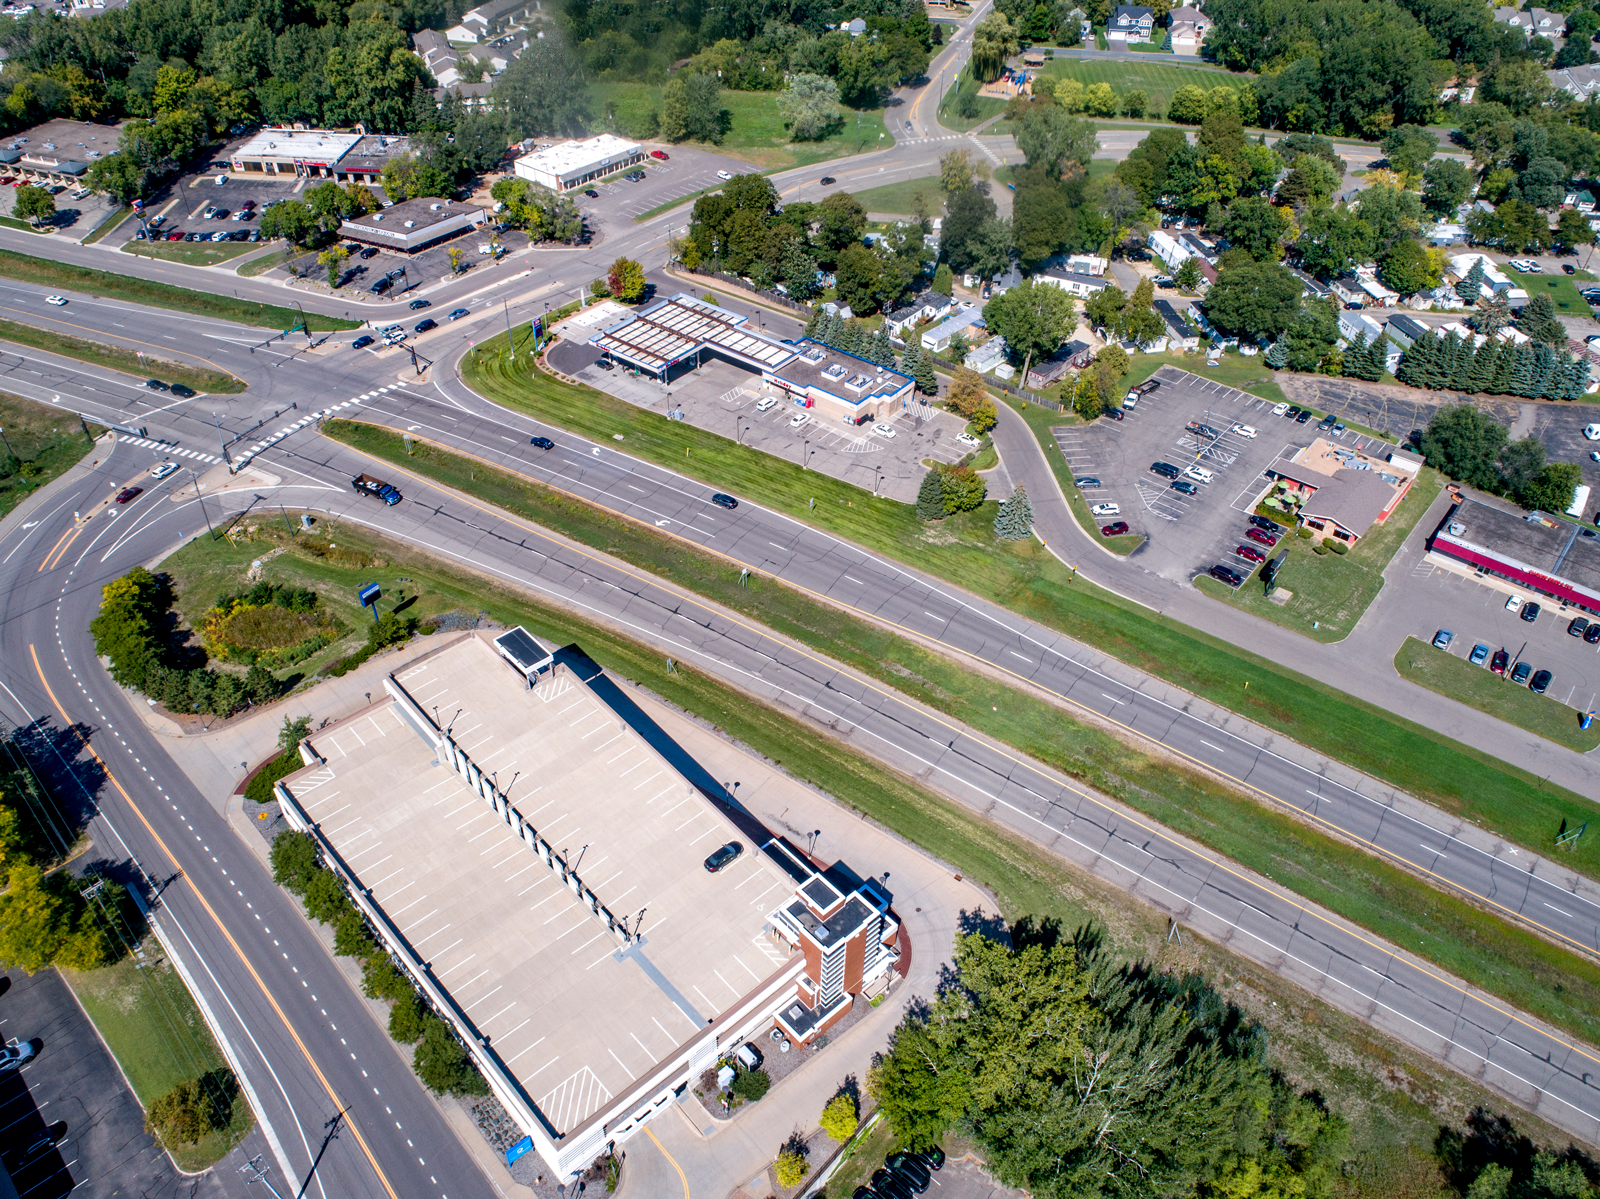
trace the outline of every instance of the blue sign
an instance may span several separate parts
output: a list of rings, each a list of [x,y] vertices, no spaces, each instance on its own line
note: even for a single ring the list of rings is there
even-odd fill
[[[514,1163],[522,1156],[531,1151],[534,1147],[531,1137],[526,1137],[512,1146],[506,1152],[506,1160],[508,1166]]]
[[[361,586],[358,592],[358,599],[362,606],[373,606],[381,596],[381,591],[379,585],[375,583],[368,583]]]

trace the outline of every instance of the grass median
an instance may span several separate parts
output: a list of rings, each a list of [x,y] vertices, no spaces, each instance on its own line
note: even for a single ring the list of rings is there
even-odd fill
[[[180,1083],[228,1071],[227,1063],[182,979],[173,970],[153,937],[145,946],[147,960],[140,962],[130,955],[114,965],[89,972],[61,972],[122,1069],[141,1105],[146,1107]],[[255,1121],[245,1096],[237,1093],[232,1099],[228,1127],[209,1132],[194,1144],[175,1146],[171,1155],[180,1169],[194,1174],[215,1165],[244,1137]]]
[[[139,354],[132,350],[7,320],[0,320],[0,341],[27,346],[91,364],[112,368],[140,378],[158,376],[165,381],[181,383],[200,391],[211,393],[237,393],[245,391],[246,383],[231,374],[220,370],[212,370]]]
[[[213,266],[238,258],[260,248],[259,243],[239,242],[206,243],[170,242],[159,240],[152,242],[133,240],[121,246],[121,252],[150,260],[157,259],[195,266]]]
[[[1576,752],[1586,753],[1600,746],[1600,722],[1583,731],[1579,726],[1582,712],[1546,695],[1541,695],[1454,654],[1437,649],[1415,637],[1408,637],[1394,657],[1394,667],[1403,677],[1440,694],[1494,716]]]
[[[720,557],[505,471],[423,441],[408,455],[400,432],[357,422],[329,421],[323,431],[335,439],[616,557],[750,618],[1116,798],[1167,826],[1381,935],[1587,1039],[1600,1040],[1600,964],[1583,959],[1374,857],[1299,821],[1272,804],[1243,795],[1206,774],[1144,751],[1141,747],[1065,714],[1059,707],[775,581],[754,575],[741,585],[738,570]]]
[[[55,290],[71,291],[265,328],[288,329],[302,319],[298,310],[173,286],[168,284],[7,251],[0,251],[0,276]],[[360,322],[309,313],[305,316],[312,330],[331,331],[359,328]]]
[[[1397,715],[1119,597],[1082,579],[1033,541],[999,542],[989,528],[997,506],[992,500],[966,521],[950,520],[931,527],[918,520],[912,506],[873,497],[865,491],[593,390],[531,371],[525,354],[510,362],[503,333],[477,348],[463,364],[467,383],[494,401],[604,443],[623,435],[616,448],[747,498],[962,587],[1233,711],[1541,853],[1547,853],[1563,822],[1578,824],[1595,815],[1593,801]],[[1562,857],[1572,868],[1600,878],[1600,837]]]
[[[1146,905],[1086,875],[1043,849],[857,753],[852,747],[680,663],[672,671],[661,652],[558,608],[534,604],[526,594],[357,527],[329,521],[318,539],[291,535],[277,522],[264,520],[224,541],[195,540],[162,563],[177,583],[180,610],[192,619],[221,588],[236,587],[256,559],[266,558],[265,579],[313,587],[346,616],[370,619],[354,602],[356,588],[380,571],[408,577],[408,612],[423,618],[441,612],[484,613],[505,624],[521,624],[551,644],[579,648],[619,680],[630,680],[717,729],[745,750],[765,757],[846,807],[880,823],[992,893],[1005,920],[1055,921],[1069,930],[1090,919],[1103,926],[1121,953],[1147,955],[1157,968],[1206,974],[1268,1027],[1275,1061],[1302,1087],[1316,1087],[1352,1124],[1352,1149],[1368,1172],[1382,1172],[1395,1147],[1432,1142],[1441,1121],[1495,1100],[1470,1080],[1409,1052],[1281,979],[1201,939],[1166,940],[1166,921]],[[1387,1196],[1398,1192],[1379,1187],[1364,1194]]]
[[[11,449],[0,443],[0,516],[7,514],[31,494],[55,479],[81,460],[93,446],[92,435],[104,431],[98,426],[87,426],[75,413],[0,393],[0,426]]]

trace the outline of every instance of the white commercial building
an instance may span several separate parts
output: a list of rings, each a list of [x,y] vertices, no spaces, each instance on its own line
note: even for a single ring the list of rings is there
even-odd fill
[[[557,192],[581,188],[593,181],[644,162],[646,156],[643,147],[608,134],[603,134],[586,140],[569,142],[519,157],[514,164],[515,175]]]

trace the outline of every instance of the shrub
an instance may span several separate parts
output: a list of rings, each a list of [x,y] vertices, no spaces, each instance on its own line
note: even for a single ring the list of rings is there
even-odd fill
[[[786,1150],[777,1157],[774,1167],[774,1174],[779,1185],[786,1189],[797,1186],[804,1180],[807,1170],[806,1158],[800,1153],[793,1150]]]
[[[829,1101],[823,1110],[819,1121],[820,1127],[833,1139],[842,1143],[850,1138],[855,1132],[858,1126],[858,1116],[854,1100],[847,1094],[839,1094]]]
[[[1308,527],[1301,526],[1296,530],[1296,534],[1299,538],[1306,539],[1311,539],[1313,535],[1312,531]]]
[[[318,868],[308,881],[302,896],[308,916],[323,924],[335,923],[348,910],[354,910],[337,875],[325,868]]]
[[[422,1033],[414,1058],[414,1069],[420,1080],[435,1094],[482,1095],[488,1092],[487,1085],[468,1057],[466,1051],[448,1025],[438,1017],[430,1013],[422,1016]]]
[[[185,1080],[152,1102],[147,1110],[146,1129],[168,1146],[195,1143],[209,1132],[226,1127],[231,1120],[233,1099],[238,1087],[230,1070],[223,1069],[211,1072],[200,1079]]]
[[[762,1098],[770,1088],[771,1082],[770,1076],[763,1070],[745,1071],[741,1069],[732,1085],[731,1089],[733,1093],[749,1101],[756,1101]]]
[[[315,842],[308,834],[286,829],[275,838],[270,854],[274,882],[296,895],[303,895],[314,874],[320,869]]]
[[[1323,542],[1318,542],[1312,546],[1313,552],[1319,555],[1325,555],[1329,552],[1327,544]]]
[[[250,781],[245,790],[245,797],[256,804],[267,804],[274,800],[273,786],[280,780],[301,769],[303,764],[297,750],[280,754],[260,770]]]
[[[414,993],[409,993],[393,1002],[388,1025],[389,1034],[397,1043],[415,1045],[424,1034],[424,1008]]]
[[[358,910],[351,906],[340,916],[335,928],[334,949],[336,954],[363,960],[377,953],[377,946],[367,934],[364,919]]]
[[[1335,540],[1330,542],[1323,543],[1336,554],[1343,555],[1349,552],[1349,546],[1345,543],[1339,540]]]

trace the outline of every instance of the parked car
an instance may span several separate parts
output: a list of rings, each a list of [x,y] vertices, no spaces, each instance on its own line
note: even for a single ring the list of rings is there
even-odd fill
[[[1475,645],[1469,657],[1469,663],[1475,665],[1483,665],[1489,654],[1489,647],[1484,644],[1480,643]]]
[[[902,1151],[889,1155],[885,1160],[885,1166],[905,1180],[915,1194],[922,1194],[927,1190],[931,1182],[931,1173],[914,1154]]]
[[[1488,666],[1492,673],[1503,676],[1506,670],[1509,659],[1508,651],[1503,648],[1495,652]]]
[[[1118,504],[1114,502],[1104,502],[1092,506],[1091,511],[1094,516],[1113,516],[1120,515],[1120,508]]]
[[[941,1170],[946,1160],[944,1151],[938,1145],[916,1151],[918,1156],[930,1170],[936,1173]]]
[[[1248,439],[1255,439],[1257,436],[1257,431],[1254,427],[1247,425],[1236,425],[1233,431],[1237,436]]]
[[[1522,620],[1531,623],[1535,621],[1540,613],[1541,608],[1538,603],[1531,602],[1523,604],[1520,615]]]
[[[359,258],[363,260],[368,260],[380,253],[378,247],[367,246],[359,251]]]
[[[1081,489],[1092,488],[1098,488],[1102,486],[1101,480],[1097,477],[1093,476],[1082,476],[1074,479],[1075,485]]]
[[[1213,577],[1232,587],[1239,587],[1244,581],[1243,576],[1228,567],[1218,564],[1210,568],[1209,574]]]
[[[1436,634],[1432,641],[1434,647],[1447,651],[1453,640],[1454,635],[1453,631],[1446,629],[1440,629]]]
[[[1304,424],[1309,422],[1314,413],[1309,410],[1303,410],[1296,419],[1296,424]]]
[[[1124,420],[1124,412],[1119,408],[1112,408],[1104,410],[1103,414],[1106,418],[1116,422],[1120,422]]]
[[[978,449],[982,444],[982,439],[970,433],[964,431],[956,435],[956,440],[961,444],[971,449]]]
[[[1253,514],[1248,517],[1248,521],[1251,525],[1264,530],[1270,533],[1274,533],[1282,527],[1270,519],[1256,514]]]
[[[1545,694],[1552,677],[1552,672],[1546,669],[1539,669],[1532,677],[1529,684],[1530,690],[1536,694]]]
[[[724,181],[728,181],[732,179],[733,176],[727,170],[718,170],[716,173],[717,178]]]
[[[669,155],[665,152],[658,149],[650,151],[650,156],[659,160],[669,160]]]
[[[1576,274],[1576,267],[1571,264],[1563,264],[1562,269],[1565,274],[1571,276]]]
[[[1253,563],[1260,563],[1265,561],[1265,554],[1261,551],[1250,546],[1240,544],[1234,551],[1237,556]]]
[[[892,425],[875,424],[871,432],[881,437],[888,439],[893,439],[896,435],[896,431]]]
[[[1199,489],[1196,485],[1185,480],[1177,480],[1169,484],[1170,489],[1191,497],[1199,494]]]
[[[1589,628],[1585,631],[1583,639],[1586,643],[1593,644],[1600,644],[1600,622],[1591,622]]]
[[[727,493],[714,493],[711,497],[711,502],[722,508],[730,510],[737,508],[738,502],[735,498]]]
[[[1275,405],[1272,411],[1272,415],[1279,417],[1285,416],[1290,410],[1290,405],[1285,402]]]
[[[1530,664],[1526,662],[1520,662],[1513,670],[1510,678],[1513,683],[1521,685],[1526,683],[1531,673],[1532,669]]]
[[[769,411],[777,405],[778,399],[772,396],[767,396],[758,401],[755,406],[755,410],[763,413]]]
[[[1129,526],[1127,522],[1123,521],[1115,521],[1100,527],[1100,534],[1107,537],[1121,535],[1129,533]]]
[[[584,194],[588,198],[595,199],[599,199],[599,193],[593,189],[585,189]]]
[[[1278,539],[1277,535],[1255,527],[1251,527],[1245,531],[1245,537],[1269,548],[1274,547]]]
[[[707,858],[703,864],[708,873],[716,873],[727,867],[742,854],[742,844],[737,841],[731,841],[714,851]]]
[[[31,1041],[23,1041],[0,1047],[0,1072],[8,1072],[17,1068],[35,1056],[36,1049]]]
[[[810,418],[805,412],[797,412],[793,414],[788,422],[788,427],[793,428],[797,428],[806,424]]]
[[[1569,635],[1577,637],[1582,637],[1586,632],[1590,624],[1589,619],[1580,616],[1573,619],[1569,624],[1567,631]]]
[[[1150,470],[1162,477],[1169,479],[1176,479],[1182,472],[1178,466],[1162,461],[1158,461],[1151,464]]]
[[[1520,608],[1523,602],[1522,597],[1512,594],[1507,600],[1505,604],[1505,610],[1512,612],[1517,612]]]

